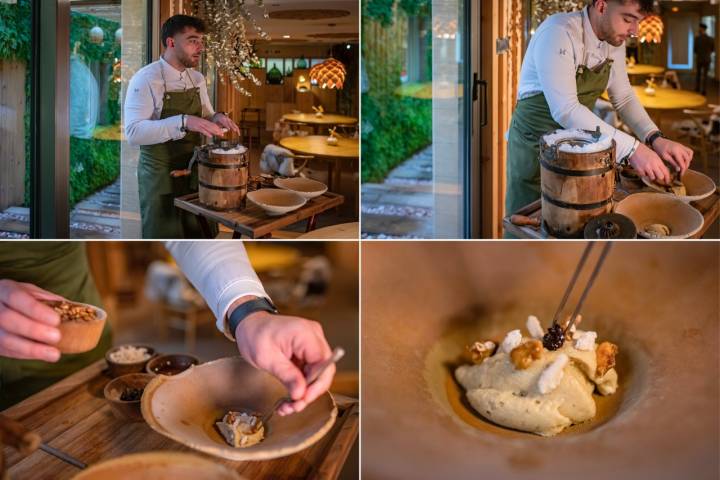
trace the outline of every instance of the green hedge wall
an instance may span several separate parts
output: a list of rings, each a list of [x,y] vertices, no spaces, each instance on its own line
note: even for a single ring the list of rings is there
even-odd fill
[[[420,99],[389,94],[377,97],[367,94],[362,94],[362,148],[361,177],[363,182],[381,182],[389,171],[416,152],[430,145],[432,132],[432,119],[431,100]]]
[[[93,139],[82,139],[70,137],[70,199],[71,207],[92,193],[114,182],[120,174],[120,141]],[[70,47],[72,52],[75,42],[80,42],[78,52],[86,62],[98,61],[112,64],[121,55],[121,46],[115,40],[115,31],[121,27],[119,23],[89,15],[73,12],[71,16],[71,24]],[[30,0],[18,0],[16,4],[0,3],[0,59],[16,60],[28,62],[30,57],[31,28],[30,23],[31,13]],[[25,140],[26,162],[25,187],[25,206],[29,205],[30,196],[29,103],[27,101],[25,116]],[[108,94],[109,118],[113,123],[120,123],[119,91],[120,83],[111,82]],[[104,41],[100,44],[94,44],[88,41],[88,30],[98,24],[104,31]],[[26,77],[26,98],[30,99],[29,68]]]

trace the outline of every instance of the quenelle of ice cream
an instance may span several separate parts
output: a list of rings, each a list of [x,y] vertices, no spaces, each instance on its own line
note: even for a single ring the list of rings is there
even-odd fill
[[[571,425],[587,421],[596,416],[596,405],[592,395],[595,390],[602,395],[612,395],[617,390],[618,376],[614,367],[617,347],[609,342],[597,343],[597,333],[573,328],[566,333],[564,345],[556,350],[549,350],[543,346],[542,339],[544,333],[537,318],[530,315],[526,325],[528,336],[523,335],[519,329],[508,333],[497,349],[492,341],[478,342],[469,348],[474,365],[463,365],[456,369],[455,378],[464,387],[468,401],[479,414],[497,424],[510,428],[546,436],[555,435]]]

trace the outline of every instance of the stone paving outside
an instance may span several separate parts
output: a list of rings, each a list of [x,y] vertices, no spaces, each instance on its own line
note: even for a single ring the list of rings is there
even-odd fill
[[[362,227],[361,238],[366,239],[415,238],[432,238],[432,222],[433,195],[432,182],[432,144],[414,155],[391,171],[383,183],[363,183],[361,189],[361,201]]]

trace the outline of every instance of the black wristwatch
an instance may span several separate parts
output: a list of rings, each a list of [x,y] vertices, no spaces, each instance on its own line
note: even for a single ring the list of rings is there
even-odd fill
[[[266,311],[275,314],[279,313],[274,304],[269,299],[262,297],[260,297],[255,299],[245,302],[235,308],[228,318],[228,326],[231,335],[234,339],[237,327],[243,319],[252,313],[259,311]]]
[[[645,144],[652,148],[652,146],[655,140],[660,137],[665,138],[667,137],[659,130],[657,130],[647,138]]]

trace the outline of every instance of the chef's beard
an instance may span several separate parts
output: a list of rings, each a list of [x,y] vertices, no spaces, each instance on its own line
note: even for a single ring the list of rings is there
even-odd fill
[[[183,66],[187,68],[195,68],[198,64],[200,59],[194,60],[192,56],[185,53],[186,52],[178,51],[178,59]]]
[[[600,29],[601,37],[599,39],[608,43],[614,47],[618,47],[624,44],[625,40],[619,35],[614,32],[609,15],[600,22]]]

